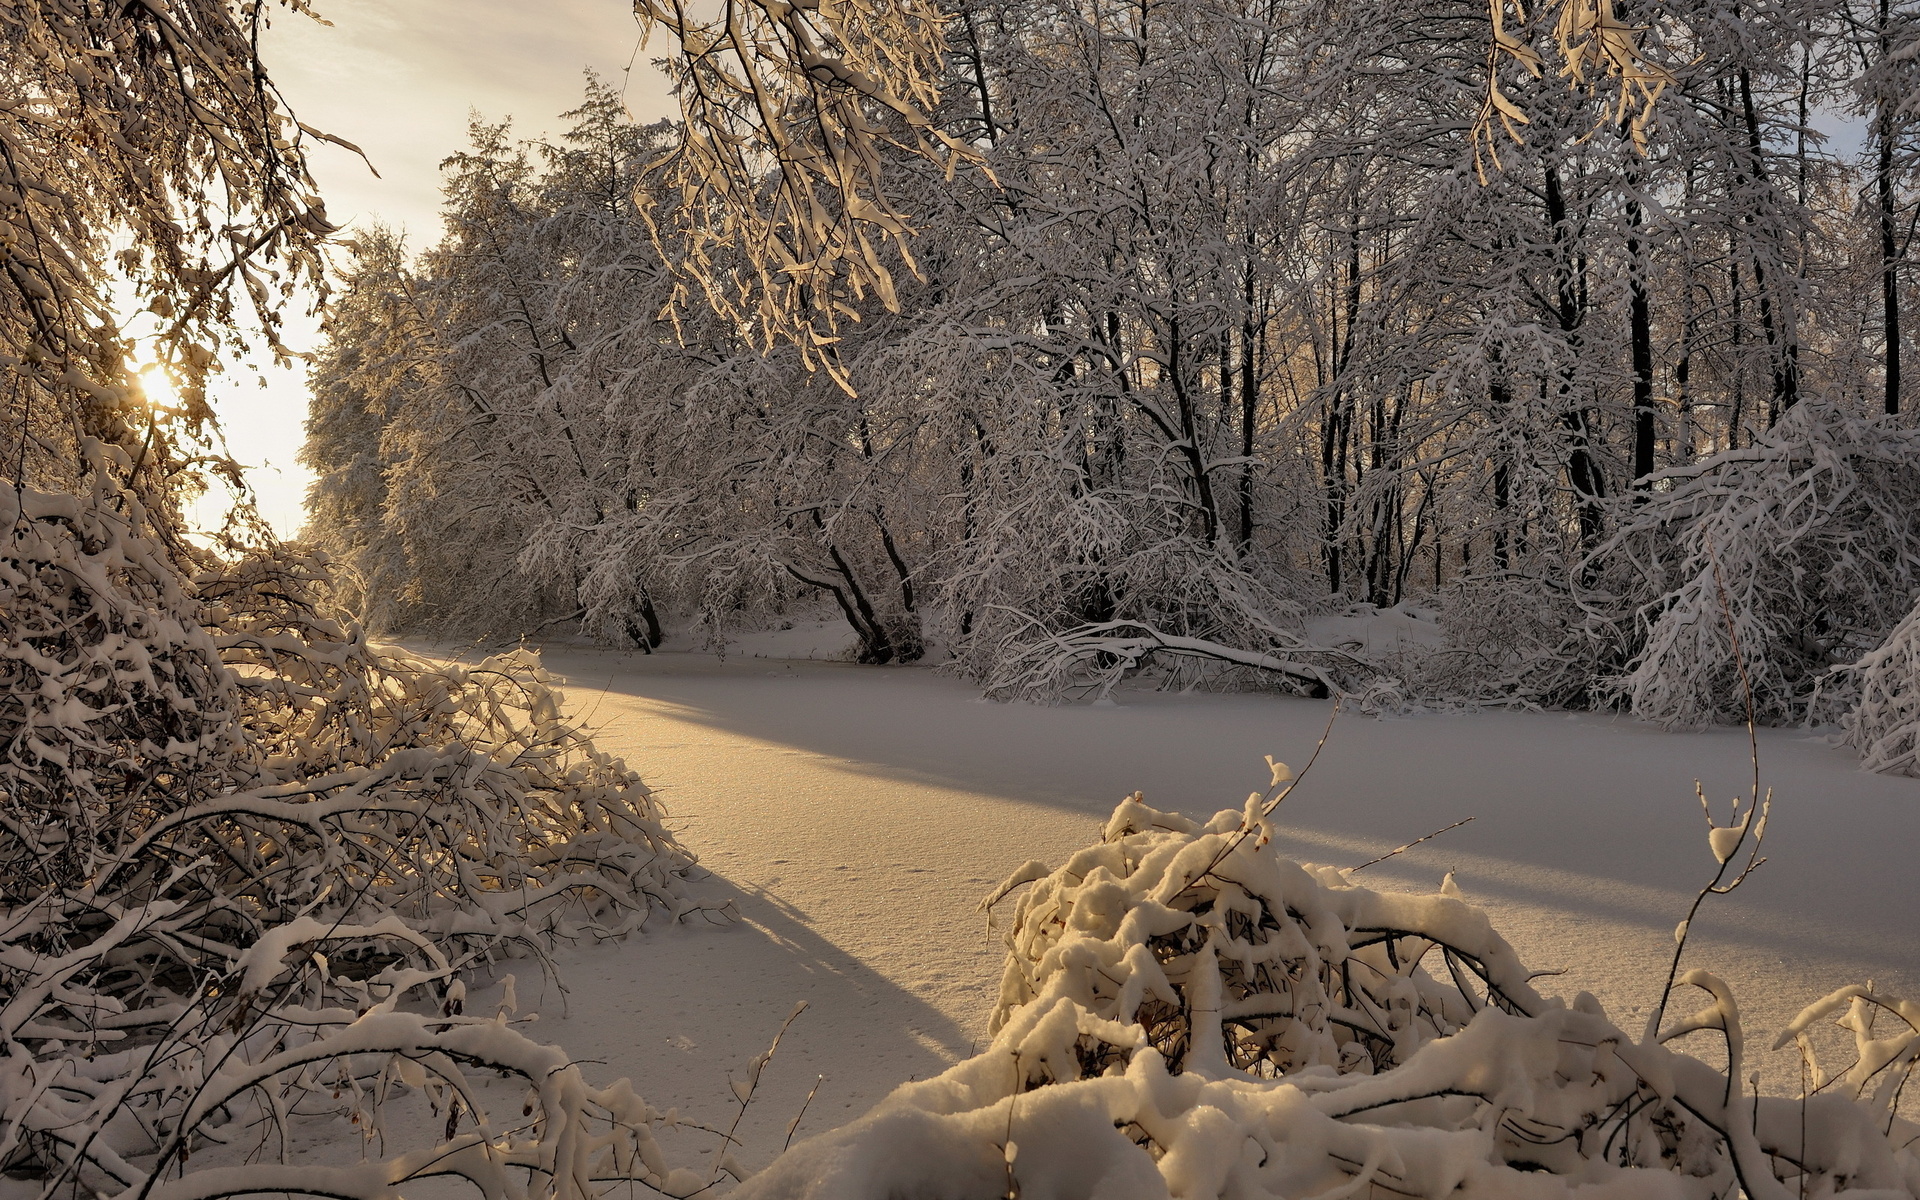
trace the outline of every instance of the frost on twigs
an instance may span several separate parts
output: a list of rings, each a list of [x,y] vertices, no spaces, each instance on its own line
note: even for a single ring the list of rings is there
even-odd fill
[[[419,1174],[460,1174],[490,1196],[591,1194],[595,1178],[668,1179],[647,1129],[654,1114],[623,1084],[591,1089],[558,1049],[535,1045],[498,1017],[462,1014],[463,970],[506,954],[538,953],[555,938],[619,936],[660,910],[677,917],[693,909],[683,882],[693,862],[661,825],[661,809],[635,775],[567,723],[535,659],[518,654],[453,668],[378,650],[324,612],[322,564],[291,554],[251,560],[187,581],[146,529],[138,502],[102,487],[85,497],[0,489],[0,496],[0,947],[0,1168],[49,1195],[121,1195],[183,1200],[264,1191],[375,1198]],[[381,1134],[388,1097],[407,1090],[424,1096],[445,1136],[355,1168],[281,1168],[293,1119],[330,1114]],[[474,1068],[519,1076],[532,1091],[521,1112],[490,1112],[473,1085]]]
[[[757,1200],[1017,1195],[1027,1200],[1255,1197],[1678,1198],[1920,1195],[1919,1128],[1896,1115],[1898,1093],[1920,1053],[1920,1008],[1856,988],[1835,994],[1806,1012],[1785,1040],[1840,1008],[1856,1036],[1857,1062],[1806,1099],[1757,1098],[1743,1089],[1740,1013],[1724,982],[1701,970],[1678,980],[1710,1001],[1700,1012],[1640,1042],[1621,1031],[1586,992],[1569,1003],[1534,992],[1525,969],[1482,912],[1454,896],[1380,893],[1353,884],[1349,871],[1291,863],[1254,834],[1261,807],[1224,811],[1204,825],[1148,807],[1137,794],[1118,807],[1100,839],[1022,893],[1006,938],[1009,952],[989,1049],[931,1080],[907,1084],[854,1124],[799,1145],[736,1193]],[[1726,1073],[1667,1047],[1687,1035],[1723,1041],[1732,1065]],[[1035,876],[1024,868],[994,900]]]

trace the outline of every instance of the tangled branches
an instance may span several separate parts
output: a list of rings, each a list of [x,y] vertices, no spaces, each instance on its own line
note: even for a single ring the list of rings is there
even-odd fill
[[[554,938],[621,936],[661,909],[676,918],[695,909],[683,886],[692,861],[660,823],[661,810],[636,776],[560,718],[559,701],[531,656],[512,654],[460,669],[378,650],[321,611],[322,564],[292,556],[254,560],[186,582],[145,527],[137,501],[102,489],[87,497],[0,492],[9,538],[0,557],[0,823],[0,1048],[0,1168],[38,1180],[44,1196],[71,1191],[196,1198],[265,1190],[372,1197],[421,1174],[460,1174],[490,1195],[523,1195],[533,1179],[558,1196],[588,1195],[595,1172],[669,1182],[646,1127],[653,1114],[622,1085],[596,1092],[562,1056],[496,1021],[461,1015],[463,969],[503,954],[537,953]],[[367,1123],[393,1087],[424,1092],[447,1117],[444,1144],[347,1170],[265,1168],[275,1130],[284,1160],[288,1119],[333,1110]],[[463,1070],[478,1065],[523,1077],[534,1091],[523,1121],[491,1125]],[[186,1173],[191,1154],[243,1135],[253,1144],[247,1162]]]
[[[1862,753],[1864,769],[1911,775],[1920,774],[1920,604],[1895,627],[1884,643],[1838,675],[1858,688],[1858,699],[1843,720],[1846,740]]]
[[[1137,794],[1116,808],[1100,844],[1080,852],[1021,897],[1008,938],[1010,953],[992,1028],[1003,1028],[1018,1008],[1037,1001],[1045,1008],[1063,995],[1120,1026],[1137,1025],[1171,1069],[1237,1070],[1272,1079],[1316,1067],[1389,1071],[1427,1042],[1456,1031],[1488,1004],[1515,1013],[1540,1006],[1517,959],[1480,914],[1459,901],[1380,893],[1346,885],[1330,867],[1315,874],[1264,851],[1272,830],[1257,806],[1221,813],[1203,829],[1183,818],[1149,809]],[[1417,967],[1431,953],[1443,962],[1454,987],[1440,986]],[[1084,1075],[1104,1071],[1111,1047],[1088,1047],[1097,1055],[1080,1063]]]
[[[1755,1098],[1740,1085],[1744,1048],[1738,1008],[1722,980],[1699,970],[1677,981],[1710,997],[1705,1009],[1637,1042],[1611,1023],[1593,997],[1546,999],[1484,914],[1455,897],[1373,893],[1336,868],[1299,866],[1276,855],[1259,797],[1202,825],[1147,807],[1136,794],[1117,808],[1101,840],[1054,870],[1031,862],[988,900],[1035,881],[1016,907],[992,1048],[931,1080],[905,1085],[860,1122],[796,1148],[739,1193],[757,1199],[904,1195],[1215,1197],[1387,1195],[1481,1197],[1913,1196],[1920,1193],[1919,1129],[1896,1115],[1897,1097],[1920,1055],[1920,1007],[1851,987],[1807,1009],[1780,1041],[1800,1040],[1814,1079],[1805,1098]],[[1844,1009],[1857,1060],[1838,1074],[1821,1071],[1806,1028]],[[1730,1067],[1724,1073],[1665,1044],[1705,1030],[1724,1040]]]
[[[127,470],[158,511],[179,470],[198,473],[209,466],[175,450],[206,445],[212,417],[203,389],[238,321],[251,317],[277,355],[282,305],[302,288],[326,289],[320,243],[333,230],[306,170],[305,149],[313,138],[337,141],[294,120],[255,54],[261,29],[276,10],[310,16],[305,0],[276,5],[209,0],[132,0],[104,5],[68,0],[22,0],[0,6],[0,57],[7,69],[0,110],[0,358],[13,383],[4,402],[9,432],[0,447],[8,476],[45,486],[78,486],[79,443],[90,436],[131,451]],[[151,358],[170,375],[178,404],[147,406],[132,381],[123,305],[131,298],[152,315]]]
[[[1797,718],[1823,674],[1870,651],[1902,619],[1920,576],[1920,535],[1911,518],[1920,497],[1920,433],[1809,401],[1788,412],[1750,447],[1732,449],[1654,476],[1659,489],[1589,560],[1605,573],[1591,611],[1614,625],[1636,627],[1624,640],[1641,647],[1627,673],[1601,686],[1629,700],[1636,715],[1682,725],[1738,720],[1739,670],[1729,640],[1737,636],[1761,720]],[[1716,573],[1724,580],[1726,615]]]

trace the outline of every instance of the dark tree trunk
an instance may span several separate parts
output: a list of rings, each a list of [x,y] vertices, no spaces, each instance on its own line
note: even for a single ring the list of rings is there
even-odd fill
[[[1769,425],[1798,401],[1797,344],[1787,321],[1787,314],[1776,306],[1761,253],[1753,253],[1751,262],[1756,298],[1768,352],[1773,384],[1769,408]],[[1754,205],[1760,205],[1769,188],[1764,162],[1764,147],[1752,91],[1750,73],[1743,67],[1738,77],[1743,115],[1747,132],[1750,183],[1754,190]],[[1750,227],[1757,226],[1756,216],[1750,212],[1746,219]]]
[[[1252,315],[1255,293],[1252,265],[1249,261],[1243,299],[1246,309],[1241,330],[1240,379],[1240,422],[1242,463],[1239,482],[1239,542],[1242,554],[1251,553],[1254,527],[1253,501],[1254,467],[1252,460],[1255,451],[1258,396],[1257,328]]]
[[[1335,310],[1333,323],[1334,360],[1332,364],[1329,410],[1322,431],[1322,465],[1327,497],[1327,519],[1324,548],[1330,593],[1340,594],[1345,586],[1341,540],[1346,517],[1348,451],[1352,430],[1351,400],[1347,393],[1347,370],[1354,346],[1361,296],[1359,218],[1356,205],[1349,224],[1347,278],[1344,290],[1345,328],[1340,327],[1341,312]]]
[[[663,636],[660,622],[650,594],[643,588],[640,593],[638,611],[641,621],[637,626],[630,617],[625,622],[627,635],[644,652],[650,654],[662,643]]]
[[[1505,446],[1497,447],[1493,473],[1493,497],[1495,516],[1492,543],[1492,554],[1496,567],[1502,571],[1511,569],[1510,537],[1508,515],[1511,504],[1511,467]],[[1511,406],[1511,388],[1496,355],[1490,365],[1489,382],[1489,402],[1496,415],[1496,420],[1503,421]]]
[[[1590,414],[1578,398],[1575,364],[1572,360],[1559,370],[1558,390],[1562,424],[1568,435],[1567,479],[1574,494],[1582,547],[1592,547],[1603,533],[1602,503],[1606,494],[1605,478],[1593,453]],[[1554,306],[1557,322],[1575,362],[1579,358],[1584,307],[1582,301],[1583,284],[1573,245],[1574,236],[1556,166],[1549,164],[1545,172],[1545,201],[1556,248],[1557,285]]]
[[[1219,515],[1206,454],[1202,447],[1193,389],[1187,376],[1181,322],[1176,318],[1168,321],[1168,373],[1174,390],[1180,425],[1181,451],[1193,480],[1201,524],[1200,539],[1208,546],[1214,545],[1219,534]]]
[[[1881,260],[1881,283],[1883,307],[1883,334],[1885,345],[1884,410],[1889,416],[1900,413],[1902,353],[1900,337],[1900,309],[1897,272],[1897,211],[1894,186],[1895,142],[1896,135],[1892,99],[1884,96],[1879,100],[1876,127],[1877,155],[1874,181]],[[1880,61],[1885,62],[1890,51],[1890,0],[1878,0]]]
[[[1633,442],[1633,476],[1637,482],[1651,474],[1655,466],[1655,416],[1653,396],[1653,365],[1647,256],[1641,238],[1643,216],[1640,202],[1635,197],[1627,205],[1630,232],[1627,244],[1630,267],[1630,332],[1633,378],[1634,435]]]

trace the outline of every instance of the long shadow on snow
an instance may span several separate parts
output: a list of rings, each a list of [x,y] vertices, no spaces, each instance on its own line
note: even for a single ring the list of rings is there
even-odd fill
[[[1466,815],[1477,822],[1401,857],[1395,873],[1432,879],[1467,857],[1462,883],[1581,918],[1605,916],[1663,935],[1712,866],[1692,783],[1702,779],[1724,820],[1725,797],[1746,792],[1752,775],[1744,730],[1674,733],[1606,715],[1497,712],[1383,721],[1352,713],[1338,720],[1318,765],[1280,815],[1303,834],[1385,850]],[[1124,693],[1117,707],[986,704],[968,684],[924,671],[668,654],[626,655],[551,651],[548,665],[570,676],[582,711],[603,688],[684,723],[819,755],[847,773],[1000,797],[1100,819],[1118,798],[1141,788],[1151,803],[1202,818],[1265,783],[1265,753],[1303,766],[1327,721],[1327,703],[1282,697]],[[1920,782],[1860,774],[1855,756],[1793,730],[1762,730],[1762,782],[1777,794],[1766,865],[1737,896],[1715,902],[1712,934],[1729,942],[1859,959],[1886,985],[1920,985],[1913,930],[1920,927],[1920,889],[1910,885],[1912,847],[1920,844]]]
[[[816,1077],[826,1076],[798,1135],[829,1129],[870,1106],[900,1081],[937,1073],[969,1052],[970,1040],[949,1018],[815,933],[805,919],[772,894],[709,875],[694,885],[702,899],[717,903],[732,900],[742,919],[730,924],[656,925],[625,943],[582,948],[564,955],[557,972],[567,991],[565,1010],[550,990],[542,1001],[523,971],[519,995],[544,1018],[531,1035],[563,1044],[596,1081],[628,1076],[639,1093],[658,1109],[678,1108],[683,1118],[725,1129],[739,1107],[728,1081],[741,1079],[751,1058],[762,1051],[798,1000],[807,1000],[809,1010],[794,1023],[765,1072],[740,1130],[746,1160],[763,1161],[777,1150]],[[687,1130],[679,1139],[687,1148],[711,1147],[712,1137]],[[491,988],[477,1002],[493,1003]]]

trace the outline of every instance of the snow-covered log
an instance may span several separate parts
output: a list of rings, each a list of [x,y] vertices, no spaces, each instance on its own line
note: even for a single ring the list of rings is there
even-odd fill
[[[1146,621],[1118,620],[1085,625],[1053,634],[1034,621],[1002,642],[999,670],[985,683],[986,694],[1006,698],[1049,698],[1084,693],[1104,700],[1116,685],[1157,657],[1206,661],[1224,666],[1250,669],[1324,697],[1339,691],[1335,677],[1325,668],[1295,655],[1342,659],[1346,655],[1303,645],[1295,650],[1270,652],[1247,650],[1208,639],[1165,633]]]

